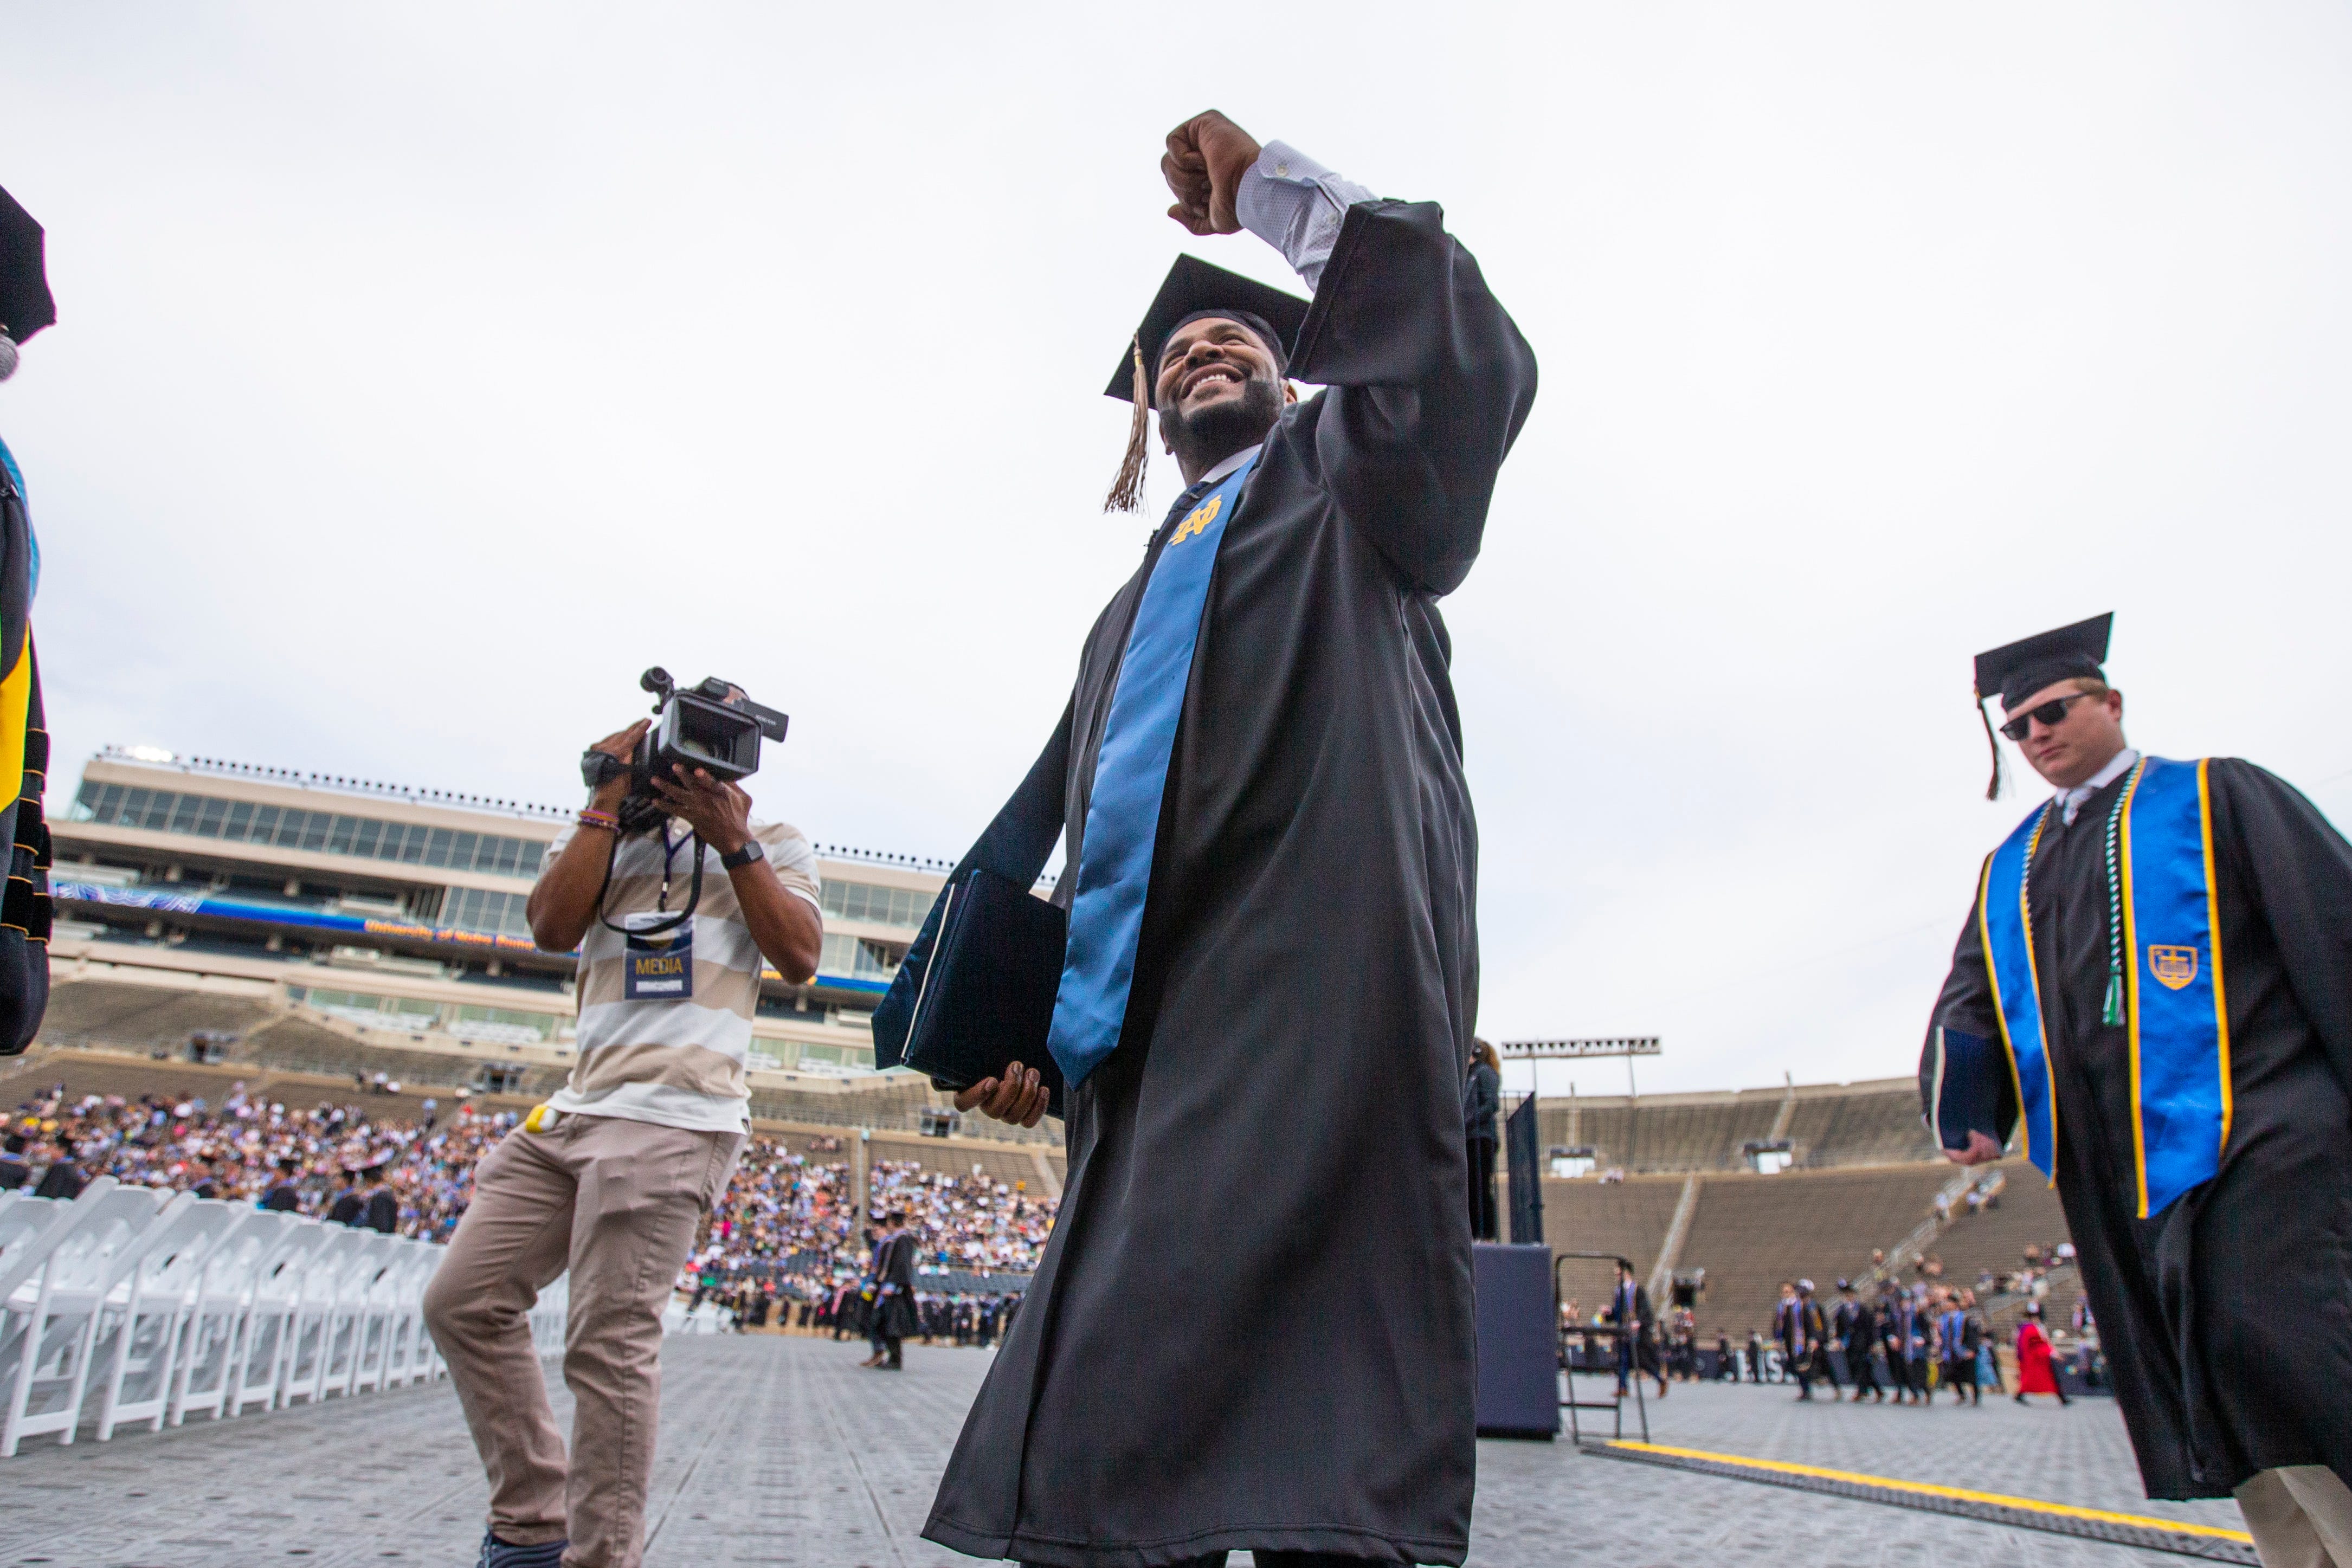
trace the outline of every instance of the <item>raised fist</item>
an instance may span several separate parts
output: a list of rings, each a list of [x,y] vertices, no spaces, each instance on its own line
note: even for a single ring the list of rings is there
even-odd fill
[[[1176,201],[1168,214],[1195,235],[1236,233],[1241,226],[1235,209],[1235,194],[1241,179],[1260,157],[1261,144],[1220,112],[1213,110],[1192,117],[1169,133],[1160,167]]]

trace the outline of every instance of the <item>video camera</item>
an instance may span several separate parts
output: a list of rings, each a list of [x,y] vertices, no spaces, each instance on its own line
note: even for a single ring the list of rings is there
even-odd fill
[[[642,689],[656,695],[657,721],[642,737],[631,759],[625,761],[591,747],[582,758],[583,780],[593,790],[626,774],[630,788],[616,813],[624,834],[639,831],[661,821],[667,811],[651,789],[651,780],[677,764],[706,770],[715,779],[734,782],[759,769],[761,738],[781,743],[785,737],[789,716],[745,699],[728,700],[739,688],[715,676],[681,690],[667,672],[657,666],[647,669],[639,679]]]

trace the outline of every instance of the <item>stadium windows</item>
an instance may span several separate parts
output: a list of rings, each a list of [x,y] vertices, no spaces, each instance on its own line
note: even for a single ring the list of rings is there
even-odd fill
[[[448,1032],[490,1040],[516,1040],[516,1036],[526,1035],[532,1040],[543,1041],[554,1036],[562,1021],[557,1015],[461,1003],[455,1008]]]
[[[192,793],[180,793],[84,780],[76,797],[76,817],[96,822],[393,862],[536,878],[545,858],[545,844],[539,841],[268,805]],[[479,927],[521,933],[521,926],[509,921]],[[912,924],[929,904],[925,900],[911,917],[896,923]],[[876,906],[893,890],[875,888]]]
[[[442,924],[456,928],[529,937],[530,933],[526,915],[527,895],[467,888],[451,888],[447,893],[441,915]]]
[[[843,919],[865,920],[909,928],[919,926],[932,903],[932,895],[917,891],[845,881],[826,882],[822,891],[822,904],[826,912]]]
[[[824,972],[862,978],[887,979],[895,976],[900,959],[896,952],[887,945],[835,933],[824,936],[819,967]]]

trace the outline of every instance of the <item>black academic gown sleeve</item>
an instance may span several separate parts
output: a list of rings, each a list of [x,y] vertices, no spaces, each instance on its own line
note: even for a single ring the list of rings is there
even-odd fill
[[[1351,207],[1300,336],[1293,373],[1326,390],[1283,412],[1224,528],[1175,738],[1120,1044],[1067,1098],[1069,1174],[1055,1229],[951,1457],[924,1535],[968,1554],[1066,1568],[1161,1568],[1223,1550],[1326,1552],[1410,1563],[1463,1561],[1475,1465],[1474,1319],[1462,1097],[1477,998],[1475,832],[1439,597],[1460,583],[1477,555],[1498,467],[1535,393],[1535,359],[1433,204],[1372,201]],[[1061,767],[1064,857],[1080,866],[1094,771],[1133,614],[1167,530],[1164,525],[1081,649],[1066,752],[1042,757],[1032,784]],[[1045,854],[1019,825],[1051,817],[1028,783],[985,837]]]
[[[1449,593],[1465,579],[1477,553],[1496,476],[1533,402],[1534,359],[1481,277],[1476,263],[1446,231],[1437,204],[1399,203],[1352,208],[1322,277],[1318,298],[1347,298],[1349,308],[1313,312],[1304,327],[1290,373],[1331,389],[1315,433],[1318,456],[1340,514],[1370,538],[1403,579],[1430,593]]]
[[[1937,1060],[1935,1030],[1947,1027],[2000,1044],[2002,1027],[1987,972],[1975,901],[1971,899],[1945,982],[1931,1016],[1917,1071],[1923,1118],[1932,1135]],[[2015,1085],[2004,1068],[1996,1073],[1993,1087],[1998,1109],[1996,1136],[2005,1146],[2015,1133],[2019,1113]]]
[[[2298,789],[2256,765],[2234,758],[2217,758],[2208,769],[2217,795],[2217,834],[2240,855],[2252,898],[2269,935],[2294,1003],[2340,1084],[2352,1094],[2352,846]]]

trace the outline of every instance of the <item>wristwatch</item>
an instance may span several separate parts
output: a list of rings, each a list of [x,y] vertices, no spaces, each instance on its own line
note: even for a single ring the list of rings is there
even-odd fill
[[[731,871],[766,858],[764,848],[757,838],[751,838],[736,850],[721,855],[720,863],[724,869]]]

